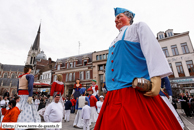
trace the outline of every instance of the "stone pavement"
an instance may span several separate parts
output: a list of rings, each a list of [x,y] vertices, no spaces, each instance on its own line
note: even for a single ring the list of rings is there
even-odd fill
[[[187,118],[183,110],[184,109],[177,109],[177,113],[178,112],[186,127],[185,126],[185,130],[194,130],[194,115],[192,118],[188,117]],[[62,123],[62,129],[60,130],[82,130],[78,128],[74,128],[73,125],[73,123],[75,118],[75,114],[70,114],[70,121],[68,122],[64,122],[64,119]],[[93,129],[95,125],[96,124],[92,124],[90,127],[90,130],[94,130]]]
[[[64,122],[64,121],[63,119],[62,125],[62,129],[60,130],[81,130],[84,128],[81,129],[73,127],[74,120],[75,118],[75,114],[70,114],[70,121],[68,122]],[[96,124],[92,124],[90,127],[90,130],[94,130],[93,129],[95,125]],[[44,121],[43,120],[43,122],[44,122]],[[39,128],[39,130],[40,130],[40,129]]]
[[[183,109],[177,109],[177,113],[178,112],[186,127],[185,130],[194,130],[194,115],[191,119],[191,117],[186,117],[186,116]]]

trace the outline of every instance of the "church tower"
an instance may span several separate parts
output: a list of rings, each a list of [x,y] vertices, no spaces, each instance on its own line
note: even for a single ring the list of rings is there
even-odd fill
[[[26,62],[26,65],[30,65],[34,66],[35,62],[36,55],[37,56],[40,52],[40,31],[41,25],[40,23],[39,27],[35,40],[32,46],[31,46],[29,51],[28,54]]]

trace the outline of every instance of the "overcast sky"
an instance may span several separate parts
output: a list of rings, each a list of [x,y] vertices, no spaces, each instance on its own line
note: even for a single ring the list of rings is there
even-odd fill
[[[194,0],[128,0],[0,0],[0,63],[5,64],[10,64],[23,65],[27,58],[28,52],[35,39],[40,22],[41,21],[40,47],[49,59],[50,56],[55,62],[57,58],[62,58],[72,56],[78,54],[78,40],[81,43],[80,54],[108,49],[109,46],[113,40],[118,34],[118,31],[115,27],[114,18],[114,12],[113,8],[118,7],[127,8],[135,13],[134,23],[142,21],[147,23],[155,35],[160,31],[165,31],[168,29],[173,29],[175,33],[180,33],[190,31],[191,42],[194,42],[194,6]]]

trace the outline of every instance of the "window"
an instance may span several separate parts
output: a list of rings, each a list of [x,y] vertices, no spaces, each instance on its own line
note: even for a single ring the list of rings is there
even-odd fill
[[[54,75],[54,77],[53,81],[56,81],[57,77],[57,75]]]
[[[173,72],[172,65],[170,62],[169,65],[171,69],[172,73]]]
[[[73,62],[70,63],[70,68],[73,68]]]
[[[49,75],[49,78],[51,78],[51,72]]]
[[[103,65],[99,65],[99,70],[103,70]]]
[[[100,81],[100,88],[102,91],[103,81],[103,75],[99,75]]]
[[[5,78],[8,78],[8,74],[6,73],[5,72],[3,77]]]
[[[179,54],[178,51],[177,46],[176,45],[172,45],[171,47],[173,55],[174,56]]]
[[[72,81],[72,73],[69,73],[69,81]]]
[[[167,47],[163,47],[162,49],[166,57],[170,56],[169,55]]]
[[[16,78],[16,74],[14,73],[13,72],[11,78]]]
[[[69,63],[67,63],[67,70],[69,67]]]
[[[34,56],[33,63],[34,65],[35,62],[35,58]]]
[[[183,52],[183,54],[189,53],[189,49],[188,48],[187,43],[181,43],[181,47]]]
[[[163,33],[162,35],[161,33],[159,36],[159,39],[163,39],[164,37]]]
[[[106,59],[106,55],[104,53],[103,55],[103,59]]]
[[[99,60],[99,56],[97,54],[96,56],[96,60]]]
[[[75,81],[75,73],[73,73],[73,81]]]
[[[171,69],[171,70],[173,73],[173,74],[168,77],[170,78],[174,78],[174,74],[172,66],[172,64],[170,62],[169,65]]]
[[[193,63],[190,59],[190,61],[186,61],[187,66],[188,68],[188,72],[189,70],[190,75],[194,75],[194,70]]]
[[[60,70],[60,65],[58,65],[57,68],[57,70]]]
[[[168,32],[168,37],[174,36],[173,35],[173,33],[172,32]]]
[[[40,77],[40,81],[42,78],[42,74]]]
[[[183,67],[181,62],[176,62],[176,64],[175,62],[178,73],[180,77],[183,77],[184,75]]]
[[[102,55],[99,55],[99,60],[102,60]]]
[[[107,52],[106,57],[108,60],[108,54]]]
[[[90,79],[90,71],[86,71],[86,79]]]
[[[83,72],[84,71],[80,72],[80,80],[83,80],[84,78]]]
[[[74,67],[76,67],[76,62],[74,62]]]
[[[66,74],[66,83],[68,80],[68,74]]]
[[[30,64],[32,64],[33,57],[31,57]]]
[[[88,65],[87,64],[87,60],[84,60],[84,66]]]

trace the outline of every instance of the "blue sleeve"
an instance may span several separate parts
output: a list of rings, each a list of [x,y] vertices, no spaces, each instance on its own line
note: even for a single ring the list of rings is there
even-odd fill
[[[17,92],[18,94],[19,84],[19,80],[18,78],[17,87]]]
[[[76,102],[75,109],[79,110],[78,109],[78,101],[79,97]]]
[[[25,76],[27,77],[26,78],[28,81],[28,87],[29,97],[32,97],[33,93],[33,86],[34,80],[34,76],[30,74],[29,74]]]
[[[85,99],[88,103],[88,106],[90,106],[90,101],[88,97],[85,97]]]
[[[165,83],[165,87],[167,92],[169,96],[172,96],[172,91],[169,79],[167,78],[169,77],[164,77],[166,78],[163,78]]]

